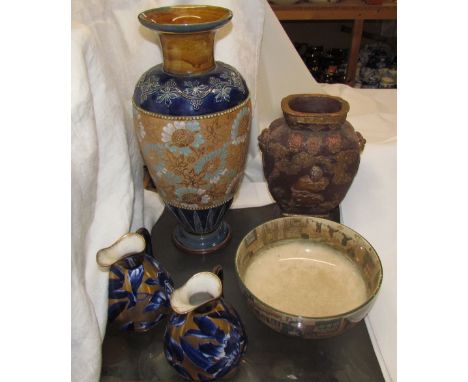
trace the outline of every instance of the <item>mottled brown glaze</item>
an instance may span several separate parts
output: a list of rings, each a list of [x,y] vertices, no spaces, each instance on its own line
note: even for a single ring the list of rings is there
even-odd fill
[[[149,28],[160,32],[160,37],[164,60],[164,70],[168,73],[179,75],[202,73],[215,69],[214,50],[214,31],[227,23],[232,17],[232,13],[229,9],[213,6],[200,6],[180,5],[178,6],[162,7],[148,10],[139,14],[139,19],[142,24]]]
[[[263,170],[271,194],[283,212],[287,214],[300,214],[324,216],[339,205],[344,198],[357,172],[360,161],[360,152],[364,149],[365,141],[360,134],[355,132],[351,124],[345,120],[350,105],[341,98],[318,94],[295,94],[283,99],[281,105],[285,117],[273,121],[268,129],[263,130],[258,139],[263,156]]]
[[[195,24],[208,23],[223,19],[227,19],[232,16],[231,12],[227,9],[221,7],[207,6],[196,6],[178,5],[180,6],[165,7],[157,9],[152,9],[144,12],[144,17],[153,22],[159,24]]]
[[[199,33],[181,34],[160,33],[160,39],[163,51],[164,63],[164,70],[169,73],[176,74],[193,74],[205,72],[214,69],[215,65],[214,52],[214,41],[215,31],[208,31]]]

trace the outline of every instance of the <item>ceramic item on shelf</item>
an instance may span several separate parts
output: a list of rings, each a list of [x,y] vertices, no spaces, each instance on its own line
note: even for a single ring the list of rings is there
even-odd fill
[[[360,74],[360,78],[363,86],[361,87],[366,88],[377,88],[379,87],[380,79],[380,74],[378,69],[367,67],[361,67]]]
[[[383,280],[383,271],[381,262],[374,248],[358,233],[343,225],[329,220],[314,217],[296,216],[281,218],[267,222],[257,227],[246,235],[241,242],[236,253],[235,266],[242,292],[245,296],[248,304],[258,319],[274,330],[287,335],[315,339],[336,336],[353,327],[365,317],[371,309],[375,301]],[[281,253],[271,258],[276,264],[263,257],[259,263],[268,277],[275,277],[275,282],[264,283],[257,272],[257,285],[249,282],[248,277],[259,256],[265,256],[265,250],[270,250],[281,245],[295,247],[294,251],[288,251],[283,246]],[[313,316],[290,313],[294,310],[323,312],[328,309],[326,315],[317,313]],[[292,261],[302,260],[300,266],[293,272],[285,267]],[[314,289],[300,288],[295,289],[290,286],[309,285],[316,284]],[[341,299],[327,300],[330,295],[339,296],[338,289],[342,292]],[[282,290],[280,294],[271,293],[276,289]],[[334,261],[324,261],[329,257],[334,257]],[[352,279],[363,284],[351,283]],[[297,248],[306,248],[302,252]],[[337,282],[329,282],[335,278]],[[304,261],[310,259],[315,261]]]
[[[170,6],[145,11],[138,16],[144,26],[159,32],[163,55],[163,63],[155,66],[143,74],[137,84],[133,96],[134,124],[143,158],[160,196],[179,221],[173,236],[176,245],[187,252],[203,254],[215,251],[225,245],[230,237],[230,229],[223,219],[241,182],[247,155],[251,117],[251,102],[246,82],[234,67],[214,59],[214,41],[215,31],[230,21],[232,14],[230,10],[214,6]]]
[[[122,330],[144,332],[152,328],[170,313],[169,297],[173,287],[173,282],[170,276],[152,255],[150,234],[146,229],[142,228],[135,233],[129,233],[123,236],[110,246],[97,252],[97,263],[103,267],[110,267],[109,274],[108,301],[108,322],[117,324]]]
[[[397,75],[396,70],[390,69],[384,68],[386,69],[381,69],[379,70],[380,78],[380,88],[391,89],[397,88],[396,87],[396,83]]]
[[[360,161],[360,153],[364,148],[365,140],[346,120],[350,105],[342,98],[319,94],[294,94],[283,98],[281,105],[285,117],[273,121],[268,129],[263,130],[258,139],[263,159],[263,168],[270,192],[284,214],[305,214],[325,217],[338,206],[345,196],[357,172]]]
[[[396,85],[395,81],[392,77],[382,76],[380,80],[380,84],[379,88],[384,89],[395,89],[396,87]]]
[[[169,363],[182,376],[187,379],[197,381],[209,381],[231,375],[237,367],[246,349],[247,339],[244,327],[236,311],[223,299],[222,270],[218,265],[212,272],[204,272],[198,273],[191,277],[184,286],[174,291],[170,300],[172,308],[174,312],[169,319],[164,338],[165,355]]]
[[[317,79],[319,78],[323,59],[323,46],[309,46],[306,51],[303,60],[305,61],[306,65],[314,78]]]

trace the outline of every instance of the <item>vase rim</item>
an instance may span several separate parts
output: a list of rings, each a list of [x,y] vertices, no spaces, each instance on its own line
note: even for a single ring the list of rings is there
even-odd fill
[[[340,97],[327,95],[327,94],[309,94],[293,94],[283,98],[281,102],[281,107],[284,114],[289,119],[294,119],[297,123],[302,124],[314,123],[321,124],[334,124],[342,122],[346,119],[347,114],[350,110],[350,106],[348,102]],[[307,101],[315,100],[319,102],[315,105],[314,105]]]
[[[207,5],[176,5],[172,6],[153,8],[140,13],[138,17],[141,24],[150,29],[167,33],[188,33],[201,32],[213,30],[220,28],[231,20],[233,16],[232,11],[223,7]]]
[[[100,249],[96,254],[96,261],[99,266],[106,268],[111,266],[119,261],[136,254],[139,254],[144,252],[146,246],[146,242],[144,236],[136,232],[129,232],[120,237],[108,247]]]
[[[221,280],[217,275],[211,272],[200,272],[195,274],[181,287],[173,291],[170,300],[171,307],[174,312],[178,314],[186,314],[200,307],[221,297],[223,288]],[[191,297],[198,293],[208,293],[211,297],[195,303],[191,301]]]

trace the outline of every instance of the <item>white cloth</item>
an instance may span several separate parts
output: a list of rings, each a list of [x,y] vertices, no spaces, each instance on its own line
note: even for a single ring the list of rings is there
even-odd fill
[[[134,87],[140,75],[152,66],[162,62],[157,34],[138,24],[137,15],[146,9],[173,4],[194,3],[198,1],[183,1],[73,0],[72,5],[72,256],[72,376],[74,381],[86,382],[99,380],[101,360],[101,343],[105,332],[107,315],[107,273],[97,267],[95,257],[98,250],[109,245],[120,236],[143,225],[150,229],[162,211],[162,203],[151,193],[143,191],[142,176],[142,162],[133,132],[131,108],[131,99]],[[263,27],[265,0],[243,1],[225,0],[221,1],[204,1],[205,4],[222,5],[232,10],[235,16],[229,26],[218,31],[215,51],[216,59],[229,63],[238,69],[246,80],[251,93],[252,103],[255,108],[257,73]],[[254,125],[257,118],[254,113]]]
[[[96,267],[95,255],[97,250],[108,245],[121,235],[142,225],[143,219],[143,211],[142,172],[138,149],[131,133],[126,127],[130,120],[125,115],[118,96],[114,90],[116,81],[109,74],[106,61],[97,47],[89,30],[79,25],[74,24],[72,36],[72,58],[74,65],[72,76],[72,181],[71,185],[72,197],[72,246],[71,250],[72,262],[72,374],[75,381],[88,381],[97,380],[100,370],[101,353],[100,348],[106,326],[107,274]]]
[[[124,233],[142,226],[151,228],[164,209],[155,193],[143,191],[141,158],[134,138],[131,114],[131,98],[136,81],[143,72],[162,60],[157,35],[138,24],[137,15],[141,11],[163,5],[193,3],[199,1],[115,0],[72,0],[72,299],[72,381],[98,382],[101,362],[101,344],[105,330],[107,314],[107,274],[98,268],[95,261],[96,250],[108,245]],[[380,296],[367,321],[376,352],[387,380],[396,379],[396,237],[395,225],[396,109],[394,91],[369,91],[353,89],[342,85],[323,86],[315,83],[265,0],[220,0],[203,2],[233,9],[234,17],[230,26],[218,31],[215,53],[216,59],[231,64],[242,73],[250,89],[254,106],[254,114],[248,160],[243,182],[232,208],[258,206],[273,202],[264,181],[257,141],[258,134],[281,114],[280,99],[291,93],[329,93],[340,95],[351,104],[349,120],[368,140],[357,176],[342,206],[343,222],[366,237],[381,255],[384,266],[384,282]]]
[[[396,353],[397,343],[396,318],[397,314],[396,297],[397,238],[396,227],[396,165],[397,151],[396,90],[355,89],[342,85],[329,85],[323,87],[326,93],[342,97],[350,103],[350,111],[347,119],[367,140],[366,146],[361,156],[361,163],[356,177],[341,206],[342,222],[364,236],[376,250],[382,262],[384,277],[380,293],[372,310],[366,319],[367,326],[379,361],[386,380],[396,380],[397,362]]]

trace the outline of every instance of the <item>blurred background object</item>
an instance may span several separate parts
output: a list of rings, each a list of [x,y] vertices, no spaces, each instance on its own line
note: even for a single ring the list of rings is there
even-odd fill
[[[372,0],[342,0],[338,2],[323,0],[301,0],[292,5],[279,5],[273,0],[270,4],[284,29],[315,80],[321,83],[345,83],[354,87],[371,88],[397,88],[396,67],[397,37],[396,2],[389,0],[382,1]]]

